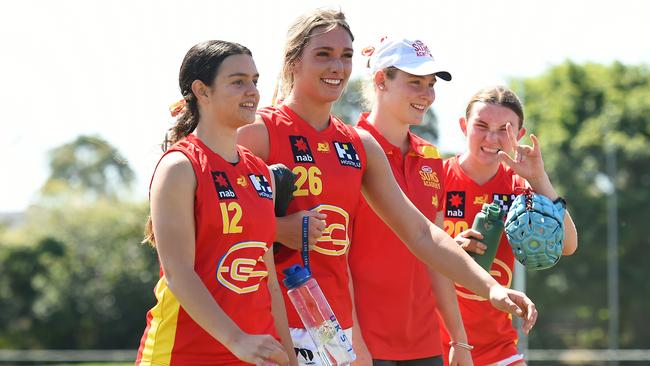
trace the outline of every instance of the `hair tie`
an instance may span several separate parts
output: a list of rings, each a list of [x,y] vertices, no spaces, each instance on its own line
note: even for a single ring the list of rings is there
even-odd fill
[[[186,99],[182,99],[170,105],[169,110],[172,117],[176,117],[177,116],[181,113],[185,111],[187,104]]]
[[[375,49],[375,47],[373,46],[368,46],[364,48],[363,48],[361,52],[361,55],[369,57],[370,56],[374,53]]]

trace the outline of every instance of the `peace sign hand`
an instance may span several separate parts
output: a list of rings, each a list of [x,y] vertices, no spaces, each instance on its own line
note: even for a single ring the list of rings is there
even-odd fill
[[[546,174],[544,169],[544,165],[538,139],[534,134],[530,135],[533,145],[532,147],[528,145],[520,145],[516,138],[514,130],[511,123],[507,123],[506,128],[507,135],[510,142],[511,149],[508,153],[504,151],[499,151],[498,155],[501,161],[509,165],[517,174],[530,182],[538,181],[543,178]],[[514,160],[509,154],[514,153]]]

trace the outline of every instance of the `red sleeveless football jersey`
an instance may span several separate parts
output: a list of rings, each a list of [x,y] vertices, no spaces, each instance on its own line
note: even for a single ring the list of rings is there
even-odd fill
[[[506,213],[516,196],[517,189],[526,187],[527,183],[510,168],[501,163],[494,177],[483,185],[479,185],[464,173],[457,156],[444,161],[445,181],[445,193],[444,208],[445,216],[444,227],[447,233],[453,237],[472,226],[474,218],[480,211],[484,203],[498,202]],[[459,306],[468,338],[468,342],[473,345],[472,355],[475,365],[485,365],[499,361],[518,353],[516,346],[517,334],[512,324],[511,316],[494,308],[488,301],[457,284],[456,288]],[[503,233],[490,273],[501,285],[510,288],[513,280],[514,256],[505,234]],[[443,347],[448,355],[449,336],[443,331]]]
[[[231,164],[212,151],[194,135],[189,136],[172,146],[167,152],[180,151],[190,160],[197,180],[194,205],[195,227],[195,271],[224,312],[246,333],[276,335],[271,310],[271,300],[267,285],[267,269],[261,258],[272,244],[275,233],[275,219],[272,193],[268,168],[263,161],[241,146],[237,147],[240,160],[235,164]],[[162,268],[161,277],[155,288],[157,303],[147,314],[147,324],[138,353],[136,365],[223,365],[244,364],[190,318],[168,287]]]
[[[268,107],[258,111],[268,130],[270,146],[267,163],[283,163],[297,175],[296,188],[293,199],[288,207],[288,214],[302,210],[314,210],[327,214],[326,228],[314,249],[310,251],[310,264],[313,276],[318,282],[342,327],[349,329],[352,325],[352,307],[348,284],[349,279],[346,258],[350,242],[352,222],[356,216],[358,203],[361,193],[362,176],[366,165],[365,151],[358,135],[354,128],[331,116],[329,126],[321,132],[316,130],[287,106],[282,105],[277,107]],[[284,278],[282,270],[294,264],[302,264],[300,251],[292,250],[284,246],[280,246],[275,258],[279,281]],[[293,328],[305,328],[286,294],[286,288],[283,286],[289,326]]]
[[[384,223],[362,197],[355,222],[351,250],[348,258],[354,286],[354,296],[358,321],[366,344],[374,359],[397,360],[411,360],[442,355],[439,325],[435,299],[426,265],[416,258],[388,225]],[[443,182],[442,160],[436,147],[414,134],[409,133],[410,146],[404,156],[399,147],[393,145],[372,125],[366,119],[368,112],[360,116],[357,126],[369,132],[378,142],[384,151],[400,188],[414,204],[430,221],[435,222],[437,213],[442,210]]]

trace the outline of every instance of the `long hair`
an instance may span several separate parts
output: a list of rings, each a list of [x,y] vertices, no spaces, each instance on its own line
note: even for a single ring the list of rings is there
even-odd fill
[[[199,112],[197,99],[192,90],[192,83],[198,79],[208,86],[212,86],[217,75],[220,66],[227,57],[234,55],[245,54],[252,56],[251,51],[246,47],[236,43],[218,40],[210,40],[195,45],[185,55],[179,71],[179,86],[183,99],[181,105],[185,105],[181,110],[174,125],[169,129],[161,146],[163,151],[167,151],[170,146],[187,136],[195,130],[199,122]],[[148,242],[155,247],[155,240],[151,216],[149,216],[145,228],[143,243]]]
[[[301,56],[311,37],[321,34],[326,33],[339,26],[345,29],[354,41],[354,37],[347,22],[344,14],[339,10],[325,9],[320,8],[298,17],[290,27],[288,31],[285,45],[283,65],[279,84],[276,88],[273,97],[273,102],[279,99],[282,99],[289,95],[293,87],[294,82],[292,69],[295,63],[300,60]],[[314,31],[318,28],[318,32]],[[278,90],[280,94],[278,97]]]

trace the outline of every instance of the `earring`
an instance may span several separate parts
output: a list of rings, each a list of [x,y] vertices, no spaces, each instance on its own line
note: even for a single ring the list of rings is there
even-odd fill
[[[382,83],[380,84],[378,84],[378,88],[381,90],[385,89],[384,88],[384,84]]]

